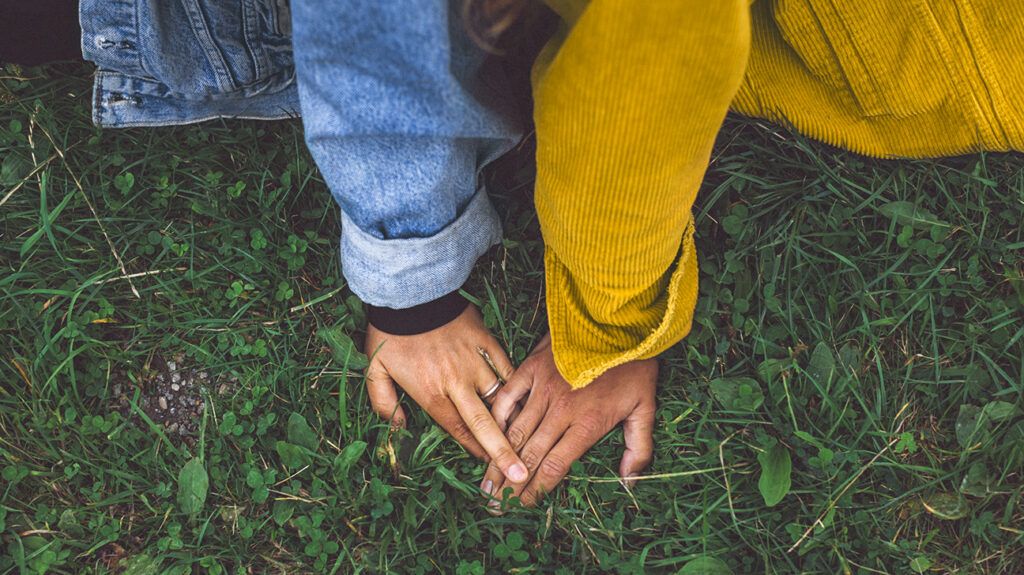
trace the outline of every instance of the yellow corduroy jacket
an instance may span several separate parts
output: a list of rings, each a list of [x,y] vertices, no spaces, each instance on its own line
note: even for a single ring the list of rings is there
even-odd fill
[[[658,354],[684,337],[690,328],[698,287],[691,207],[705,171],[715,136],[728,110],[788,124],[810,137],[863,154],[881,157],[933,157],[981,150],[1024,150],[1024,1],[998,0],[546,0],[564,23],[537,60],[533,72],[537,150],[536,204],[546,248],[547,307],[556,365],[573,387],[582,387],[613,366]]]

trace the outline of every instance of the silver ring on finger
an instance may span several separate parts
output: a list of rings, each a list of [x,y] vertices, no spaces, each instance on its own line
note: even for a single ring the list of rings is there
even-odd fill
[[[502,385],[502,380],[496,380],[492,386],[484,393],[480,395],[481,400],[486,400],[490,399],[497,394]]]

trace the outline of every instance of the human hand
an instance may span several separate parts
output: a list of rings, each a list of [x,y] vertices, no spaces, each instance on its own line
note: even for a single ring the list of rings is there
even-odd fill
[[[527,478],[527,469],[512,448],[480,396],[494,387],[498,376],[506,380],[513,372],[512,365],[497,340],[488,332],[476,307],[469,305],[456,319],[431,331],[415,335],[401,336],[385,333],[371,325],[367,329],[365,349],[371,360],[366,372],[367,391],[374,411],[394,426],[403,427],[407,416],[398,401],[395,383],[402,387],[429,415],[473,455],[488,462],[506,477],[514,477],[521,482]],[[478,350],[485,350],[498,373],[497,377]]]
[[[530,480],[514,480],[492,464],[486,472],[480,487],[494,498],[489,504],[498,507],[505,487],[512,487],[511,496],[518,496],[524,505],[531,506],[560,482],[568,472],[571,464],[620,422],[624,424],[625,450],[619,466],[620,476],[626,481],[649,464],[653,455],[653,429],[655,409],[655,392],[658,369],[656,360],[635,361],[611,369],[582,389],[573,390],[556,369],[549,335],[545,337],[498,393],[492,406],[494,418],[529,470]],[[512,418],[520,400],[528,395],[523,410]]]

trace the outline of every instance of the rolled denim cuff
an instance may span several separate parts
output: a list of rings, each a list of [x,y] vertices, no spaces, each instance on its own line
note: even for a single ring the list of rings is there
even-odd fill
[[[350,288],[361,300],[370,305],[400,309],[408,308],[434,300],[458,289],[465,283],[477,259],[493,245],[501,241],[502,234],[500,221],[485,191],[481,189],[477,191],[460,216],[435,235],[426,238],[382,239],[374,237],[361,229],[342,211],[342,227],[340,253],[343,273]]]

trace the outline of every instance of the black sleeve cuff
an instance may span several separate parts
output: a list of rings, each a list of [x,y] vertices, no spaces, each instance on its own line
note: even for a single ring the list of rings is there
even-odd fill
[[[461,314],[469,304],[469,301],[462,297],[457,290],[437,299],[407,309],[397,309],[367,305],[367,316],[368,322],[381,331],[394,335],[415,335],[427,332],[449,323]]]

